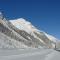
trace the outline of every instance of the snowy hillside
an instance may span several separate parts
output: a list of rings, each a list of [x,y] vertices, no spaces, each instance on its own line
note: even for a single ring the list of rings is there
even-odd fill
[[[36,33],[43,32],[41,31],[39,30],[35,27],[29,22],[22,18],[21,18],[14,20],[10,20],[11,23],[16,27],[21,30],[23,30],[27,32],[28,33],[33,35],[34,32],[38,32]],[[49,40],[56,42],[57,39],[54,37],[44,32],[43,33],[49,38],[47,39],[51,39]]]
[[[10,20],[11,23],[16,27],[21,30],[23,30],[30,34],[34,35],[34,32],[38,32],[36,33],[43,32],[41,31],[39,30],[35,27],[29,22],[22,18],[21,18],[14,20]],[[57,39],[54,37],[44,32],[43,33],[52,41],[56,42]]]
[[[32,33],[34,31],[38,31],[38,29],[37,29],[29,22],[22,18],[21,18],[14,20],[10,20],[11,23],[16,27],[21,30],[23,30],[29,33]]]
[[[39,40],[40,40],[41,43],[45,44],[45,45],[49,45],[50,46],[52,44],[53,46],[55,46],[55,43],[57,39],[54,37],[42,31],[38,30],[35,26],[32,25],[31,23],[22,18],[16,19],[15,20],[10,20],[10,21],[14,26],[20,30],[26,31],[28,34],[32,35],[35,38]],[[48,41],[46,42],[46,41]],[[52,43],[53,42],[53,43]],[[47,44],[46,44],[47,43]]]
[[[0,47],[4,46],[4,48],[6,47],[9,48],[9,47],[13,48],[11,47],[16,48],[27,48],[25,47],[34,48],[38,48],[42,47],[49,48],[55,48],[55,43],[57,39],[54,37],[40,30],[39,30],[34,26],[33,26],[31,22],[29,22],[26,20],[22,18],[11,20],[6,20],[6,18],[2,15],[4,14],[0,13],[0,39],[1,37],[0,42]],[[5,42],[4,43],[4,41],[5,41]],[[1,44],[1,42],[2,42],[2,43]]]

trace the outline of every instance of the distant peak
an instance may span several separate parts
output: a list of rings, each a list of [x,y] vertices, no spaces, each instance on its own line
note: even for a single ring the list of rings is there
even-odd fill
[[[2,13],[0,10],[0,19],[3,19],[4,17],[3,11]]]
[[[23,18],[19,18],[17,19],[13,19],[15,20],[23,22],[26,22],[27,20]]]
[[[0,12],[0,15],[2,15],[2,12]]]
[[[25,24],[30,25],[31,25],[31,22],[30,22],[23,18],[17,18],[19,19],[9,20],[12,21]]]

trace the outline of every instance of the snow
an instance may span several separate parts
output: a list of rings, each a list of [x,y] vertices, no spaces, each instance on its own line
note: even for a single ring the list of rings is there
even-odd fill
[[[37,37],[34,33],[34,31],[38,33],[41,32],[41,31],[36,28],[29,22],[22,18],[21,18],[14,20],[10,20],[11,23],[16,27],[21,30],[23,30],[32,35],[36,38],[40,40],[43,44],[45,44],[43,40]]]
[[[2,15],[2,12],[0,12],[0,15]]]
[[[51,49],[13,49],[9,50],[5,49],[7,50],[0,50],[0,60],[60,60],[60,52],[55,51]]]
[[[11,23],[16,27],[21,30],[23,30],[33,35],[35,34],[32,32],[37,32],[39,35],[39,32],[43,32],[48,38],[49,39],[52,41],[56,42],[57,39],[54,37],[40,30],[39,30],[35,27],[28,21],[27,22],[24,18],[20,18],[18,19],[10,20]]]
[[[18,29],[23,30],[29,33],[32,33],[34,31],[38,31],[31,23],[22,18],[21,18],[14,20],[10,20],[11,23],[18,28]]]
[[[8,49],[15,48],[27,48],[27,46],[21,42],[18,41],[7,36],[0,32],[0,48],[4,48]]]
[[[28,45],[27,47],[23,42],[20,42],[12,38],[11,38],[8,36],[0,32],[0,60],[60,60],[60,52],[58,52],[52,49],[44,49],[41,45],[41,48],[31,48],[33,47],[29,48],[28,49]],[[56,42],[57,39],[54,37],[50,35],[49,35],[46,33],[37,29],[29,22],[22,18],[18,18],[20,19],[10,20],[10,21],[14,26],[21,30],[23,30],[30,34],[31,32],[32,34],[32,35],[43,43],[46,44],[44,41],[45,38],[43,40],[41,39],[35,34],[33,33],[35,32],[40,36],[43,38],[43,37],[48,37],[45,39],[49,38],[48,39],[54,42]],[[18,38],[22,39],[23,40],[27,40],[22,37],[24,36],[21,36],[16,32],[12,29],[9,30],[12,30],[15,35],[19,37]],[[0,20],[0,24],[1,23],[5,26],[9,28],[9,27],[6,22],[2,20],[1,22]],[[30,39],[31,39],[28,35],[27,37]],[[7,47],[9,48],[11,49],[7,49]],[[53,44],[52,44],[53,46],[55,45]],[[21,49],[18,49],[19,48]]]
[[[54,42],[58,41],[57,40],[56,38],[51,35],[50,35],[46,33],[45,34],[48,38],[50,40]]]
[[[32,23],[28,21],[23,18],[19,18],[19,19],[10,20],[11,23],[16,27],[21,30],[23,30],[30,34],[39,40],[40,40],[40,43],[41,41],[44,45],[45,43],[43,40],[36,36],[37,35],[33,33],[36,32],[38,34],[42,35],[43,34],[43,36],[45,36],[50,40],[54,42],[56,42],[57,39],[54,37],[48,34],[43,31],[39,30],[34,26],[31,24]],[[56,46],[54,44],[51,45]],[[41,32],[42,32],[42,33],[41,33]]]

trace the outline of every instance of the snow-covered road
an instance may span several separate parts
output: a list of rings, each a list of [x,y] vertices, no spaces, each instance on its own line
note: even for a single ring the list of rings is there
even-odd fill
[[[13,50],[15,49],[7,50],[6,49],[4,50],[0,49],[0,60],[60,60],[60,52],[52,50],[53,49],[19,49],[17,50],[18,49]]]

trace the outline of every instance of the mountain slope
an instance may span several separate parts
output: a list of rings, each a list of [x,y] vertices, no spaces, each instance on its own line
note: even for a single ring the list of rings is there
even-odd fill
[[[28,47],[30,47],[34,45],[35,47],[34,42],[27,40],[26,38],[23,38],[24,34],[23,34],[23,36],[21,34],[23,31],[22,30],[20,34],[17,32],[18,29],[16,29],[15,27],[13,28],[13,25],[9,25],[9,22],[7,21],[7,23],[4,20],[2,22],[0,22],[0,32],[11,38],[11,39],[15,39],[17,41],[21,43],[24,43],[24,45],[27,45]],[[0,20],[1,21],[1,19]],[[18,44],[18,43],[16,42]],[[8,23],[8,24],[7,23]]]
[[[40,45],[40,44],[39,40],[35,39],[34,37],[30,35],[26,32],[22,30],[20,30],[15,27],[8,21],[4,18],[5,19],[0,19],[0,32],[4,34],[12,39],[13,39],[17,41],[24,44],[25,45],[29,47],[35,47],[39,45]],[[15,43],[18,44],[17,42]],[[3,37],[3,36],[2,35],[2,37]],[[1,38],[1,40],[2,40],[2,39]],[[7,38],[7,40],[8,40],[8,39]],[[12,42],[11,43],[12,45]],[[20,47],[20,46],[19,45],[19,47]],[[23,48],[23,47],[22,46],[22,48]]]
[[[54,47],[55,46],[56,38],[53,39],[52,36],[49,35],[46,33],[37,29],[36,27],[34,27],[32,24],[24,19],[23,18],[20,18],[15,20],[10,20],[10,21],[15,27],[18,28],[19,30],[22,30],[24,31],[33,37],[32,37],[35,38],[34,40],[36,39],[36,41],[40,41],[40,43],[42,43],[42,45],[48,46],[47,47]],[[26,37],[26,36],[25,36]],[[30,37],[31,38],[31,37]],[[32,41],[33,41],[33,40]],[[41,45],[41,44],[40,45]]]
[[[0,32],[0,48],[27,48],[26,44],[25,46],[24,43],[18,41],[9,37],[10,36],[7,36],[4,34]]]
[[[16,19],[15,20],[7,20],[4,17],[2,13],[0,13],[0,37],[1,39],[0,39],[0,46],[3,46],[8,48],[8,47],[11,47],[12,48],[11,46],[13,46],[14,49],[16,47],[16,48],[24,48],[25,47],[26,48],[26,47],[38,48],[39,47],[55,48],[55,44],[57,39],[50,35],[48,35],[48,34],[40,30],[37,29],[35,26],[33,26],[31,23],[22,18]],[[2,44],[1,41],[2,41]],[[4,42],[4,41],[6,41]],[[7,46],[9,46],[7,47]]]

